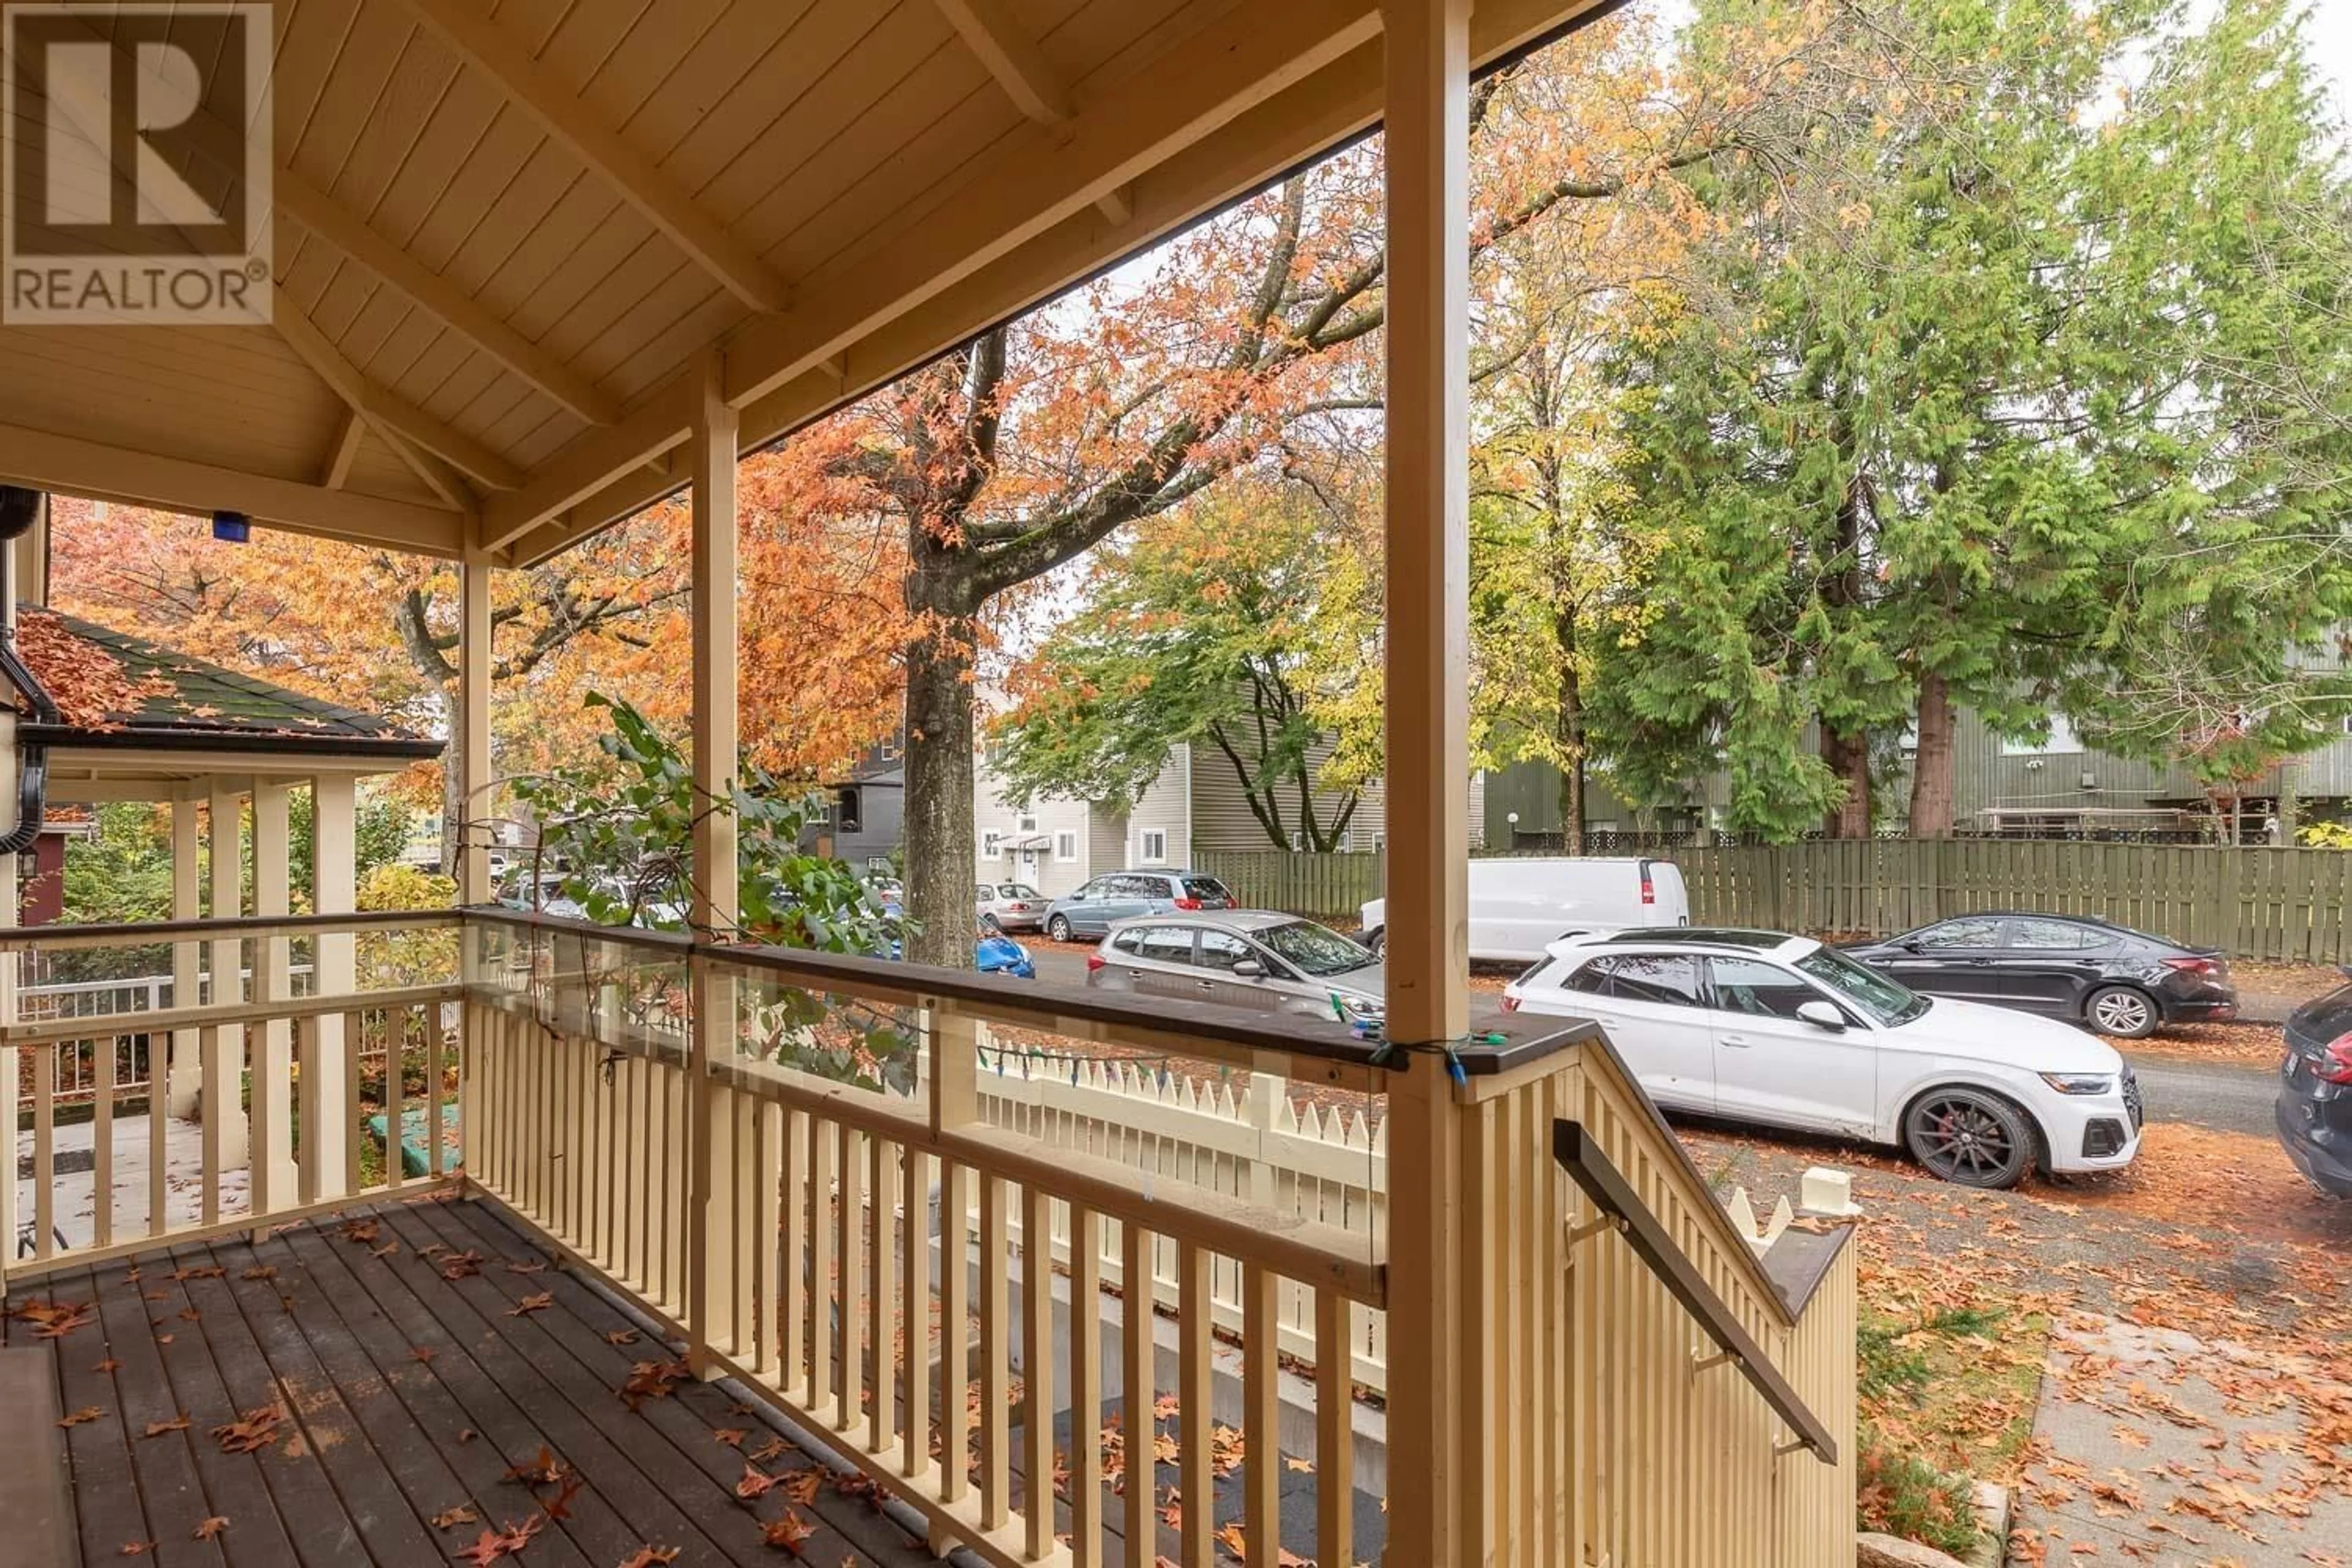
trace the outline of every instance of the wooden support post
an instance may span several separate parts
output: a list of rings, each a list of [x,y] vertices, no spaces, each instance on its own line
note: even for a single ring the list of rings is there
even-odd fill
[[[1466,1031],[1468,256],[1468,0],[1384,0],[1388,220],[1386,478],[1388,906],[1409,913],[1387,930],[1388,1030],[1396,1040],[1450,1040]],[[1465,1532],[1478,1492],[1491,1481],[1464,1465],[1466,1388],[1461,1346],[1495,1327],[1462,1321],[1461,1115],[1446,1075],[1433,1057],[1418,1056],[1392,1083],[1389,1128],[1390,1342],[1414,1350],[1391,1359],[1389,1473],[1413,1480],[1391,1489],[1388,1561],[1415,1564],[1496,1561]]]
[[[343,1121],[338,1110],[347,1102],[359,1040],[347,1035],[342,1014],[325,1014],[318,1018],[311,1058],[305,1063],[305,1112],[301,1123],[308,1168],[318,1184],[315,1195],[306,1194],[306,1202],[341,1195],[346,1191],[347,1150],[359,1131]],[[310,868],[313,910],[323,915],[356,911],[356,784],[352,774],[321,774],[313,779],[313,863]],[[356,938],[350,932],[322,932],[313,940],[313,992],[321,997],[349,995],[356,986]],[[400,1030],[387,1018],[385,1071],[389,1080],[402,1072]],[[438,1128],[430,1124],[436,1099],[427,1093],[425,1147],[438,1148]],[[425,1009],[426,1029],[438,1033],[440,1008]],[[394,1151],[397,1152],[400,1129],[390,1127]],[[316,1119],[310,1112],[313,1104],[320,1110]]]
[[[202,918],[202,826],[197,799],[184,796],[171,802],[171,826],[173,921],[194,921]],[[196,1030],[182,1029],[170,1036],[168,1080],[163,1109],[169,1116],[186,1118],[196,1110],[201,1079]],[[198,1005],[203,966],[202,943],[185,940],[173,944],[173,1006],[184,1008]]]
[[[299,1183],[294,1148],[292,1030],[289,1021],[278,1019],[257,1024],[251,1031],[258,1045],[251,1082],[253,1110],[259,1122],[251,1171],[254,1212],[260,1215],[292,1204]],[[289,807],[292,781],[263,777],[255,779],[252,798],[253,866],[253,912],[257,916],[284,916],[291,910]],[[253,997],[257,1002],[284,1002],[290,994],[289,940],[278,935],[257,940],[253,958]]]
[[[693,830],[689,923],[698,934],[734,931],[738,914],[737,824],[730,803],[739,767],[738,620],[737,415],[724,398],[724,362],[714,354],[704,364],[692,439],[693,783],[697,811]],[[693,1026],[688,1086],[690,1117],[687,1294],[689,1362],[702,1375],[717,1375],[709,1350],[735,1342],[733,1268],[736,1173],[715,1163],[733,1142],[715,1135],[720,1089],[711,1069],[734,1055],[738,1002],[736,979],[698,959],[693,963]]]
[[[212,1179],[248,1163],[248,1134],[242,1091],[244,1025],[227,1025],[204,1030],[202,1073],[205,1084],[203,1110]],[[242,913],[242,797],[216,777],[212,785],[208,805],[210,916],[215,919],[233,919]],[[218,1006],[244,1002],[242,940],[231,937],[211,941],[207,953],[211,982],[210,1002]]]
[[[490,689],[492,666],[491,563],[488,555],[467,552],[460,569],[459,667],[458,716],[455,728],[460,779],[457,869],[461,903],[487,903],[492,897],[488,857],[491,831],[484,820],[493,810]]]

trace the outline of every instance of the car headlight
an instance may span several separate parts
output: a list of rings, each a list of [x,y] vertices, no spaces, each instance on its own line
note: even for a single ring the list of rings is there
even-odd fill
[[[1384,1018],[1385,1008],[1384,1002],[1344,995],[1337,998],[1344,1011],[1350,1017],[1377,1021]]]
[[[2112,1076],[2098,1074],[2042,1073],[2038,1076],[2053,1089],[2063,1094],[2090,1096],[2105,1095],[2113,1091],[2116,1080]]]

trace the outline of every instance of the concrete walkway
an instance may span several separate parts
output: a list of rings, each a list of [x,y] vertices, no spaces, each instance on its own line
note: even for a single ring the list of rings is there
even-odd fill
[[[2340,1473],[2339,1447],[2352,1406],[2347,1367],[2305,1366],[2299,1400],[2281,1396],[2283,1367],[2276,1356],[2085,1312],[2055,1331],[2034,1429],[2037,1458],[2019,1491],[2011,1563],[2236,1564],[2241,1568],[2297,1568],[2352,1563],[2352,1498],[2318,1484],[2322,1470]]]
[[[95,1123],[87,1121],[54,1128],[52,1155],[59,1170],[53,1182],[53,1229],[64,1247],[86,1247],[93,1240],[96,1215]],[[112,1182],[114,1234],[118,1240],[133,1239],[148,1231],[150,1199],[150,1130],[146,1114],[118,1117],[113,1123]],[[202,1125],[193,1120],[168,1118],[165,1132],[166,1223],[172,1228],[201,1223],[204,1199]],[[242,1165],[222,1173],[219,1212],[224,1218],[249,1212],[250,1172]],[[27,1254],[35,1210],[32,1188],[20,1186],[20,1237],[14,1249],[17,1257]],[[20,1172],[26,1171],[33,1156],[33,1132],[25,1130],[17,1135],[16,1152]]]

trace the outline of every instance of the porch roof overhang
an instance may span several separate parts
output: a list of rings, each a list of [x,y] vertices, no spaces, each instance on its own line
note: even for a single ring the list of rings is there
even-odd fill
[[[510,0],[493,19],[469,0],[278,0],[275,57],[271,327],[0,327],[0,481],[203,514],[228,509],[277,527],[426,554],[532,563],[685,485],[703,368],[715,353],[745,448],[771,440],[1099,270],[1375,123],[1383,82],[1380,0],[918,0],[879,10],[866,0],[723,0],[657,12],[648,0]],[[1473,64],[1490,65],[1612,6],[1618,0],[1481,0],[1471,20]],[[234,174],[242,140],[202,111],[192,124],[201,157]]]

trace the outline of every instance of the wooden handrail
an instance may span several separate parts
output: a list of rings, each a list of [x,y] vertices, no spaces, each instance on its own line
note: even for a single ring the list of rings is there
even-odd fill
[[[1594,1205],[1610,1216],[1632,1248],[1797,1436],[1823,1464],[1836,1463],[1837,1443],[1823,1423],[1811,1412],[1647,1205],[1580,1122],[1561,1118],[1554,1122],[1554,1156]]]
[[[130,1035],[164,1034],[180,1030],[336,1015],[463,999],[464,987],[455,983],[346,993],[341,994],[154,1010],[140,1010],[43,1020],[0,1026],[0,1047],[96,1039]]]
[[[457,910],[436,910],[240,917],[130,923],[53,924],[0,929],[0,952],[34,948],[55,951],[100,946],[143,945],[179,942],[368,932],[420,926],[459,926],[462,917]]]

